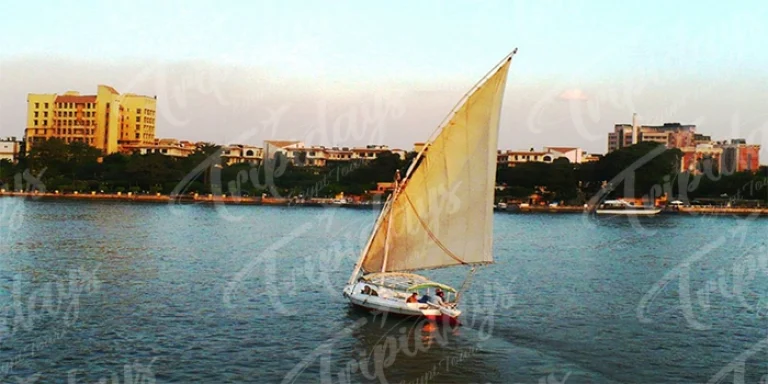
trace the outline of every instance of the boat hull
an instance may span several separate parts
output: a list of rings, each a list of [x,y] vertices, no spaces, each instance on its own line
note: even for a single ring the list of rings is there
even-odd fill
[[[407,303],[405,300],[407,293],[394,291],[387,288],[370,283],[359,283],[346,286],[342,292],[352,305],[374,312],[383,312],[395,315],[417,318],[425,318],[436,322],[447,323],[451,325],[460,325],[458,318],[461,313],[461,311],[452,308],[440,307],[434,304],[428,303]],[[373,295],[361,293],[366,285],[372,288],[378,295]]]
[[[663,210],[659,209],[637,209],[633,210],[627,209],[597,209],[595,213],[602,215],[614,215],[637,216],[650,216],[659,214]]]

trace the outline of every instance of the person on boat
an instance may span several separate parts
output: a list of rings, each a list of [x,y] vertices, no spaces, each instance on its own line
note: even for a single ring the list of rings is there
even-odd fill
[[[417,303],[418,301],[418,294],[417,292],[413,292],[411,296],[407,298],[406,302],[409,303]]]
[[[378,296],[377,292],[369,287],[371,286],[366,285],[363,289],[361,293],[364,294],[372,296]]]
[[[440,289],[437,289],[436,294],[435,296],[431,298],[430,302],[439,306],[448,306],[445,302],[444,296],[444,292]]]

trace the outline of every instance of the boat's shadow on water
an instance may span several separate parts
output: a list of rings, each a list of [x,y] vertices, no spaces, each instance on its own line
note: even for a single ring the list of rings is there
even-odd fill
[[[414,383],[432,382],[439,383],[472,383],[539,382],[543,379],[548,383],[613,382],[602,372],[572,361],[557,351],[575,351],[584,347],[547,339],[532,337],[522,330],[501,326],[505,319],[465,323],[466,325],[453,327],[412,317],[385,316],[357,308],[350,308],[348,313],[351,320],[361,325],[351,332],[354,345],[348,356],[341,356],[339,369],[346,369],[352,379],[365,382]],[[349,358],[355,361],[356,368],[350,370]]]
[[[351,366],[358,365],[355,369],[346,369],[354,380],[396,383],[423,382],[458,383],[477,382],[481,377],[483,382],[501,382],[503,376],[483,356],[488,353],[480,344],[481,340],[477,338],[477,330],[464,326],[451,326],[447,324],[436,323],[422,318],[376,313],[364,309],[351,307],[348,313],[350,319],[358,325],[351,333],[354,345],[349,354],[350,358],[356,362]],[[350,364],[343,356],[341,361],[349,368]]]

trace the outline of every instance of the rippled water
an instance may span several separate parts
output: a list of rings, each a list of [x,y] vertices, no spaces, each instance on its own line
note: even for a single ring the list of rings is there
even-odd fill
[[[123,382],[225,383],[230,382],[328,382],[539,383],[626,382],[647,383],[716,382],[758,382],[767,377],[768,255],[765,248],[768,220],[724,217],[653,217],[636,221],[625,218],[590,219],[580,215],[495,215],[495,264],[479,270],[464,298],[465,327],[431,329],[421,322],[376,316],[350,309],[340,292],[372,225],[375,212],[331,208],[308,208],[175,206],[108,203],[38,202],[7,198],[0,200],[0,315],[0,375],[3,382]],[[425,274],[459,287],[466,271],[447,269]]]

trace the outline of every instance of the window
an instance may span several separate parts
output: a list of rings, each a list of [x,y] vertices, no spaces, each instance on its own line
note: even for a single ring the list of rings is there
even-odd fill
[[[255,153],[251,150],[249,150],[246,152],[246,156],[253,156],[254,154]]]
[[[49,103],[44,103],[44,108],[48,109],[49,107]]]
[[[35,118],[39,117],[39,112],[35,111],[34,113],[34,117],[37,117]]]
[[[68,117],[73,117],[73,112],[71,111],[68,112]]]
[[[138,133],[135,134],[135,139],[140,139],[140,134]]]
[[[35,104],[35,108],[39,108],[39,103],[36,102]]]
[[[136,122],[140,122],[141,121],[141,117],[140,116],[136,116]]]
[[[48,111],[44,112],[44,117],[48,117],[48,112],[46,112]]]
[[[43,120],[43,126],[47,126],[48,124],[47,125],[47,120]]]
[[[142,111],[139,107],[137,110],[137,114],[141,114],[142,112]]]
[[[33,123],[34,126],[37,126],[38,124],[38,120],[34,120]]]

